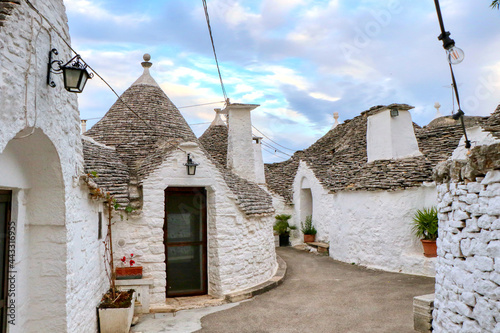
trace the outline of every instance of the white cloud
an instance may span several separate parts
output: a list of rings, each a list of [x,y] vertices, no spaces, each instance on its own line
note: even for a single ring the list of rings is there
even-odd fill
[[[331,96],[318,92],[312,92],[308,94],[310,95],[308,96],[314,97],[312,98],[320,99],[332,102],[335,102],[341,99],[340,97],[335,97]]]
[[[81,15],[90,19],[96,19],[102,21],[110,21],[120,25],[126,24],[129,25],[133,25],[144,22],[147,22],[151,20],[150,17],[144,14],[139,14],[137,13],[125,15],[119,15],[113,14],[108,11],[101,6],[98,1],[82,0],[66,0],[64,1],[67,11],[71,13],[77,13]]]

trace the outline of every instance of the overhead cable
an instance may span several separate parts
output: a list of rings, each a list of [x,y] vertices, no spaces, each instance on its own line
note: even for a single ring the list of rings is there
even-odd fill
[[[219,77],[224,99],[227,103],[228,99],[227,94],[224,85],[219,65],[217,56],[211,27],[210,22],[207,4],[206,0],[202,0],[203,5],[205,13],[206,20],[209,33],[212,47]]]

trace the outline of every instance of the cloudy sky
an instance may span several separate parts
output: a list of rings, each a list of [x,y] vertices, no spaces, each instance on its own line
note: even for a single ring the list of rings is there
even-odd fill
[[[207,0],[215,44],[227,93],[232,102],[261,104],[252,114],[254,125],[281,146],[265,140],[280,151],[267,146],[265,162],[285,160],[294,150],[306,148],[329,130],[333,123],[332,112],[339,112],[341,120],[350,119],[372,106],[394,103],[405,103],[415,106],[412,119],[421,126],[425,125],[436,115],[435,102],[441,103],[441,114],[451,114],[452,104],[450,74],[442,44],[436,39],[440,32],[433,1],[395,0]],[[201,0],[65,0],[73,46],[88,63],[121,94],[142,74],[141,60],[144,53],[151,53],[153,65],[151,73],[166,93],[181,111],[197,135],[201,135],[215,115],[212,108],[221,107],[223,103],[184,108],[191,105],[223,101]],[[465,54],[465,61],[455,67],[463,109],[467,115],[489,115],[500,101],[497,91],[500,87],[500,12],[489,8],[490,0],[442,0],[441,4],[446,28]],[[117,99],[99,79],[92,79],[79,97],[81,115],[92,126]]]

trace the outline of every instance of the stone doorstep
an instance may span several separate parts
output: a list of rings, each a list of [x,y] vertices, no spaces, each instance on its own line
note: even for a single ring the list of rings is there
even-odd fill
[[[434,294],[427,294],[429,295],[415,296],[413,302],[414,329],[414,330],[420,332],[432,332],[432,312],[434,308]]]
[[[223,304],[237,302],[259,295],[276,287],[282,283],[285,276],[287,267],[285,262],[281,257],[277,256],[278,268],[276,274],[267,281],[251,288],[229,294],[224,297],[226,298],[215,298],[209,295],[186,297],[168,298],[164,304],[154,304],[150,306],[150,313],[174,313],[178,311],[192,309],[221,305]]]
[[[328,253],[329,251],[329,244],[320,242],[308,242],[307,245],[317,248],[319,254],[320,253]]]

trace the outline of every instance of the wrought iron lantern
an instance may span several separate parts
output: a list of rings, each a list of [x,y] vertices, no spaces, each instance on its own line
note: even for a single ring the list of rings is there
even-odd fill
[[[78,93],[82,92],[88,79],[93,78],[93,73],[89,73],[87,70],[87,64],[83,61],[79,55],[77,55],[64,64],[62,60],[52,60],[53,54],[58,56],[58,52],[56,49],[52,49],[49,53],[48,73],[47,78],[47,84],[52,87],[56,87],[55,82],[51,78],[51,74],[63,74],[63,78],[65,89],[70,92]]]
[[[187,174],[190,175],[195,175],[196,171],[196,167],[200,164],[194,162],[191,158],[190,154],[188,152],[187,159],[187,163],[183,164],[186,166],[187,170]]]

